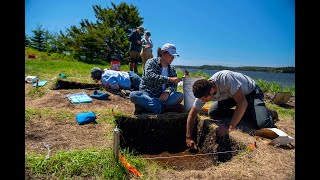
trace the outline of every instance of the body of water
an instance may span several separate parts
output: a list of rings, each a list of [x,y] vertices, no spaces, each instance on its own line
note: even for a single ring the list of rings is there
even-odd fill
[[[270,82],[274,82],[278,83],[283,87],[295,87],[295,73],[276,73],[272,72],[256,71],[238,71],[236,72],[240,72],[256,80],[260,79],[263,80]],[[186,69],[191,73],[201,71],[204,73],[208,74],[211,76],[216,72],[220,70],[214,70],[196,69]],[[184,69],[179,68],[175,68],[181,70],[183,73]]]

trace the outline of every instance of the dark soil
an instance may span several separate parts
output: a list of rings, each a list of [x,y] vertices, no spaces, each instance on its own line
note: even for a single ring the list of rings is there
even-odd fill
[[[229,161],[236,153],[204,155],[200,154],[224,151],[230,151],[239,149],[239,147],[231,138],[223,139],[216,138],[214,132],[204,128],[203,123],[199,129],[198,139],[200,146],[198,152],[193,152],[186,148],[184,140],[185,130],[185,124],[182,120],[182,127],[176,126],[174,129],[162,126],[163,134],[158,133],[162,131],[155,131],[156,127],[152,127],[152,124],[144,125],[140,127],[148,127],[144,132],[134,128],[129,131],[128,127],[122,126],[122,128],[126,128],[127,144],[122,143],[122,146],[129,146],[137,149],[141,156],[157,162],[165,167],[170,167],[177,171],[184,170],[203,170],[210,166],[215,165],[218,161],[223,162]],[[98,116],[97,123],[92,123],[84,125],[78,125],[75,119],[63,121],[58,121],[49,117],[43,117],[39,115],[25,123],[25,143],[26,151],[31,151],[46,154],[48,153],[48,146],[52,154],[57,150],[66,150],[92,148],[99,148],[112,147],[112,140],[113,128],[110,124],[103,121],[104,116],[112,116],[112,114]],[[134,106],[129,99],[122,95],[117,91],[106,91],[95,85],[80,85],[76,82],[70,87],[77,87],[73,89],[67,88],[68,84],[56,86],[65,88],[46,91],[44,96],[36,98],[25,95],[25,108],[32,108],[64,109],[74,113],[74,115],[81,112],[88,111],[98,111],[105,108],[114,109],[128,115],[133,115]],[[109,100],[100,100],[94,99],[92,103],[78,104],[73,104],[64,96],[70,93],[81,92],[85,92],[91,95],[96,88],[101,91],[109,94]],[[295,108],[295,97],[292,97],[287,104],[288,108]],[[163,142],[163,135],[169,133],[173,141],[167,136],[168,143]],[[129,142],[129,135],[133,138],[145,136],[141,142],[136,139]],[[271,101],[273,94],[265,94],[266,101]],[[25,88],[26,92],[32,88],[32,84],[26,84]],[[155,144],[160,141],[150,141],[155,139],[162,140],[160,144]],[[134,131],[141,136],[133,137]],[[175,158],[166,158],[169,156],[178,156]],[[145,139],[149,143],[143,143]],[[211,123],[204,125],[208,127]],[[199,156],[189,156],[194,154]],[[136,146],[133,142],[137,142]],[[158,159],[155,157],[163,157]]]

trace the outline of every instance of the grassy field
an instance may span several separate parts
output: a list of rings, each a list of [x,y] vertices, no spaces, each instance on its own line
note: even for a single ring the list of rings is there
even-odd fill
[[[121,149],[121,153],[125,156],[129,163],[143,174],[143,177],[138,178],[134,176],[118,162],[113,158],[112,141],[112,130],[115,124],[115,120],[112,114],[114,110],[121,113],[121,108],[116,109],[108,106],[105,106],[94,109],[102,117],[96,122],[107,129],[107,131],[101,130],[102,135],[99,138],[108,142],[106,146],[95,146],[83,148],[78,148],[62,149],[57,148],[51,151],[49,146],[42,147],[42,150],[34,151],[30,148],[26,148],[26,164],[25,162],[26,177],[33,179],[140,179],[184,179],[186,178],[197,179],[289,179],[294,178],[294,149],[288,149],[275,147],[262,143],[259,144],[261,151],[255,152],[244,150],[237,155],[234,160],[215,167],[211,167],[203,171],[177,171],[170,169],[165,169],[155,162],[147,161],[131,152],[126,149]],[[66,103],[60,107],[59,102],[51,107],[50,102],[47,98],[52,94],[58,92],[51,89],[59,78],[60,73],[67,75],[69,81],[73,81],[87,83],[94,83],[90,77],[90,71],[92,67],[108,68],[111,65],[107,63],[102,65],[94,64],[88,64],[70,60],[56,60],[44,57],[41,60],[37,59],[26,59],[25,64],[25,76],[30,75],[36,75],[42,80],[48,80],[48,85],[37,89],[31,87],[26,83],[25,93],[26,105],[25,109],[26,137],[32,134],[31,132],[36,132],[34,128],[43,123],[64,123],[74,126],[74,116],[79,110]],[[280,119],[279,127],[285,130],[289,135],[294,137],[295,108],[288,109],[266,102],[267,106],[278,111]],[[290,91],[294,95],[294,88],[288,89],[282,89],[279,85],[272,83],[268,83],[261,80],[257,80],[258,84],[262,87],[264,91],[272,93],[282,91]],[[252,137],[245,133],[243,133],[239,130],[232,134],[237,140],[247,142],[252,142]],[[205,74],[189,74],[195,77],[209,77]],[[121,65],[121,70],[128,71],[128,65]],[[74,91],[65,90],[58,93],[69,93]],[[278,162],[272,166],[273,158],[276,158]],[[182,77],[183,72],[178,71],[178,77]],[[39,143],[41,141],[33,141],[34,144]],[[271,168],[275,171],[268,173]],[[53,125],[48,126],[47,128],[53,128]],[[141,66],[139,66],[139,72],[141,72]],[[180,87],[178,91],[183,91]]]

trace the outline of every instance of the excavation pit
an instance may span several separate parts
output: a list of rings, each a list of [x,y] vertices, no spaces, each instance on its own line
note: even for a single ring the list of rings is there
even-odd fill
[[[100,84],[85,83],[70,81],[66,80],[58,79],[54,87],[53,88],[54,90],[63,89],[100,89],[102,88]]]
[[[215,132],[216,127],[211,125],[215,122],[211,120],[201,120],[196,123],[193,134],[198,144],[198,150],[189,150],[185,144],[186,124],[188,113],[179,113],[152,114],[138,115],[136,116],[124,114],[114,114],[116,121],[116,123],[121,132],[120,139],[120,149],[128,149],[140,157],[150,161],[156,162],[163,167],[172,169],[177,171],[190,170],[204,170],[209,167],[216,166],[220,162],[226,162],[232,159],[232,157],[236,155],[240,149],[239,145],[227,136],[223,138],[217,138]],[[103,89],[99,84],[95,84],[74,82],[67,80],[58,79],[56,85],[55,89]],[[118,92],[109,91],[114,94]]]
[[[178,171],[187,170],[204,170],[209,167],[217,165],[217,163],[226,162],[230,160],[239,152],[240,148],[238,144],[228,136],[222,138],[216,136],[215,127],[212,125],[214,121],[206,120],[197,121],[194,130],[194,139],[196,139],[198,144],[198,150],[191,150],[185,145],[186,123],[188,113],[166,113],[162,114],[154,114],[138,115],[136,116],[119,114],[113,116],[115,117],[117,126],[120,130],[120,149],[126,149],[147,160],[153,161],[166,168],[170,168]]]

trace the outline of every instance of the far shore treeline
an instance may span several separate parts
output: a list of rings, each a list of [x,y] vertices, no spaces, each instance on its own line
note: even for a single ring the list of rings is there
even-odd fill
[[[211,65],[193,66],[175,65],[176,68],[187,69],[197,69],[216,70],[224,70],[226,69],[236,71],[263,71],[267,72],[284,73],[295,73],[295,67],[268,67],[250,66],[232,67],[216,65]]]

